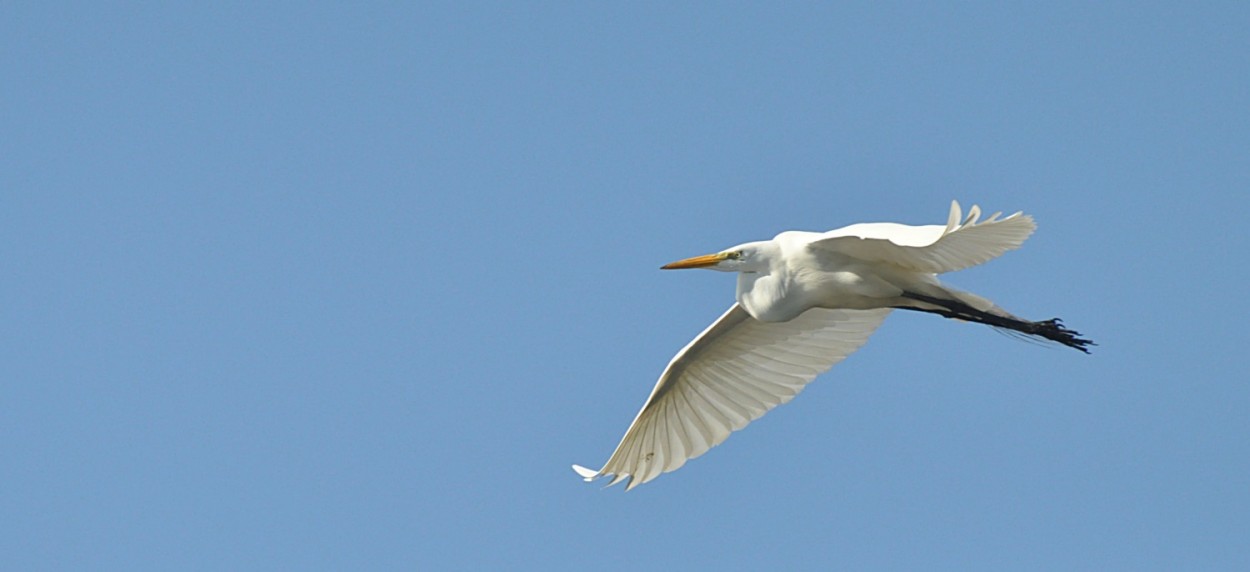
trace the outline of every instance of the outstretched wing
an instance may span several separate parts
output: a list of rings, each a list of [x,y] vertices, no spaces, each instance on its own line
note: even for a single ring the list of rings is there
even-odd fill
[[[1021,245],[1037,227],[1032,218],[1019,212],[1003,218],[997,213],[978,223],[982,211],[975,204],[964,218],[957,200],[953,201],[946,226],[936,225],[915,226],[893,223],[869,223],[857,224],[824,233],[808,244],[810,248],[833,250],[865,261],[884,262],[918,272],[943,273],[962,269],[983,263]]]
[[[613,454],[598,472],[575,464],[572,468],[588,481],[604,475],[615,475],[609,486],[629,476],[627,490],[681,467],[687,460],[699,456],[774,407],[790,400],[815,378],[861,346],[889,313],[889,309],[857,310],[810,309],[791,321],[773,323],[756,321],[736,303],[673,358]]]

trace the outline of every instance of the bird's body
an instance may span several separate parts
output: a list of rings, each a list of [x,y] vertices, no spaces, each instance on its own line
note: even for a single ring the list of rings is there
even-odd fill
[[[754,319],[769,322],[789,321],[812,307],[863,310],[892,306],[902,291],[901,285],[931,282],[931,275],[863,261],[836,251],[808,247],[822,236],[818,233],[791,231],[782,234],[772,241],[779,255],[770,257],[770,269],[758,272],[739,273],[736,298]]]
[[[797,394],[807,383],[860,347],[892,309],[914,310],[986,324],[1020,334],[1048,339],[1086,352],[1091,343],[1054,320],[1033,322],[1010,315],[985,298],[942,285],[936,275],[980,264],[1019,246],[1036,229],[1032,219],[1019,213],[1000,219],[998,213],[981,222],[975,205],[965,219],[958,204],[953,202],[947,225],[912,226],[893,223],[858,224],[823,233],[786,231],[771,240],[747,243],[717,253],[670,263],[664,269],[699,268],[738,272],[736,304],[674,357],[605,467],[597,471],[574,465],[574,469],[587,480],[614,474],[613,484],[628,476],[628,489],[675,469],[719,443],[735,431]]]

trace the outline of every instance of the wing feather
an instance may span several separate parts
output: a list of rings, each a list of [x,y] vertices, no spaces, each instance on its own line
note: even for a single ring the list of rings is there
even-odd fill
[[[863,260],[889,263],[913,271],[932,273],[943,273],[962,269],[981,264],[1021,245],[1037,227],[1032,218],[1019,212],[1000,219],[1000,213],[995,213],[985,220],[978,222],[981,214],[980,208],[974,205],[965,218],[957,201],[953,201],[946,226],[936,225],[913,226],[894,223],[867,223],[853,225],[824,233],[809,244],[811,248],[831,250]]]
[[[691,445],[686,451],[706,450],[712,446],[714,438],[708,427],[708,421],[692,401],[689,392],[676,392],[674,396],[674,402],[679,404],[678,411],[679,418],[691,439]]]
[[[628,478],[627,490],[676,469],[724,441],[731,434],[778,405],[788,402],[816,377],[860,347],[888,314],[889,309],[857,310],[811,309],[790,322],[767,323],[754,320],[736,303],[673,358],[613,454],[598,472],[575,465],[575,470],[588,481],[603,476],[613,476],[608,486]]]

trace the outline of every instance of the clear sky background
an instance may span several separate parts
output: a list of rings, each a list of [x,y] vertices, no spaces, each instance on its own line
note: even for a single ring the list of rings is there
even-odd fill
[[[159,5],[11,2],[0,13],[0,551],[11,570],[603,569],[1108,570],[1250,568],[1250,379],[1246,367],[1250,175],[1250,7],[1245,3],[860,3],[828,6],[756,4],[412,3],[341,6],[292,2]],[[978,326],[896,312],[864,348],[788,403],[683,468],[630,492],[580,482],[568,465],[599,466],[611,452],[670,356],[731,304],[734,279],[716,272],[659,272],[660,264],[793,229],[824,230],[858,222],[944,223],[950,200],[1036,216],[1040,229],[1021,251],[946,279],[1035,320],[1057,316],[1100,343],[1093,355],[1023,343]]]

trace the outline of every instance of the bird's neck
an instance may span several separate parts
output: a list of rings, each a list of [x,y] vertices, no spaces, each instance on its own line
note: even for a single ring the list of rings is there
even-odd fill
[[[787,302],[786,291],[786,280],[779,273],[767,272],[745,272],[739,274],[736,297],[744,309],[755,319],[766,322],[786,321],[794,318],[802,311],[795,312]]]

